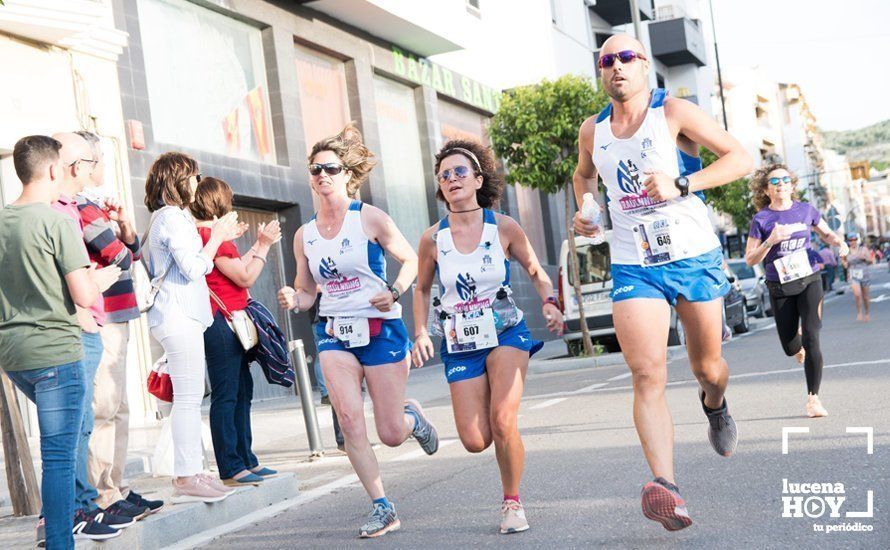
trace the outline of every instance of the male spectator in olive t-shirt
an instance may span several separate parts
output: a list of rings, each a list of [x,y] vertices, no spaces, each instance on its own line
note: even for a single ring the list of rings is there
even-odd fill
[[[23,185],[22,193],[16,201],[0,211],[0,257],[4,260],[0,273],[0,366],[14,384],[37,406],[42,463],[41,489],[46,525],[46,547],[51,548],[73,548],[74,486],[75,453],[84,404],[85,385],[79,364],[83,357],[79,328],[75,316],[75,306],[88,307],[117,279],[120,269],[115,267],[96,270],[91,267],[82,242],[71,220],[49,207],[59,197],[58,181],[62,172],[59,153],[62,144],[47,136],[28,136],[16,143],[13,154],[15,170]]]

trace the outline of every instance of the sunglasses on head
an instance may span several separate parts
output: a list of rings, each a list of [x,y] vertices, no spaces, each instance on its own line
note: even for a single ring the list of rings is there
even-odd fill
[[[314,163],[309,165],[309,171],[312,176],[319,176],[323,170],[327,174],[333,176],[339,174],[345,167],[338,163]]]
[[[637,59],[643,60],[647,60],[647,58],[644,54],[636,52],[632,50],[624,50],[611,54],[606,54],[599,57],[599,64],[600,68],[612,68],[617,58],[622,64],[626,64],[632,62]]]
[[[791,183],[792,180],[790,176],[785,176],[781,177],[773,177],[768,180],[769,184],[775,186],[779,185],[781,183]]]
[[[469,176],[473,171],[468,167],[463,165],[459,165],[452,169],[448,169],[444,170],[437,175],[438,180],[440,183],[444,183],[451,179],[452,173],[456,178],[462,179]]]

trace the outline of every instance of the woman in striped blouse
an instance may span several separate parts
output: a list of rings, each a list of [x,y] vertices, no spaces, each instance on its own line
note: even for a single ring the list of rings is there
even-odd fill
[[[213,268],[213,260],[221,244],[236,237],[240,229],[235,211],[213,222],[210,239],[203,247],[195,222],[188,209],[201,176],[195,159],[181,153],[169,152],[158,157],[152,165],[146,179],[145,203],[152,216],[144,249],[146,253],[150,274],[154,278],[166,273],[148,317],[151,334],[162,346],[166,356],[174,394],[171,421],[174,455],[173,502],[203,501],[216,502],[228,496],[230,490],[211,477],[203,474],[203,464],[200,408],[204,390],[205,362],[203,334],[212,321],[208,290],[205,277]]]

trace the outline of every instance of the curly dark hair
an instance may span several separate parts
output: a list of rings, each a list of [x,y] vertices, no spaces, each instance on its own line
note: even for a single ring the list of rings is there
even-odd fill
[[[763,166],[755,171],[750,181],[749,186],[755,208],[758,211],[768,206],[771,201],[767,193],[769,175],[772,171],[781,169],[787,171],[792,179],[791,183],[793,187],[792,196],[792,200],[800,200],[797,192],[798,178],[784,163],[771,163]]]
[[[449,140],[440,150],[435,157],[435,172],[438,176],[441,163],[447,157],[454,155],[461,155],[468,160],[476,176],[483,176],[482,186],[476,192],[477,203],[484,208],[491,208],[501,197],[503,190],[503,181],[498,173],[494,155],[490,148],[476,141],[464,139]],[[447,202],[437,181],[436,199]]]
[[[347,193],[349,197],[354,198],[362,185],[367,179],[370,172],[377,163],[375,156],[364,144],[362,135],[353,122],[350,123],[334,136],[316,142],[308,156],[309,163],[313,163],[316,155],[323,151],[330,151],[337,155],[345,168],[350,172],[352,176],[347,184]]]
[[[186,208],[191,201],[191,190],[189,180],[191,176],[198,174],[198,163],[188,155],[177,152],[166,152],[155,159],[150,168],[145,181],[145,195],[144,202],[149,212],[153,212],[167,205],[176,206],[180,208]]]

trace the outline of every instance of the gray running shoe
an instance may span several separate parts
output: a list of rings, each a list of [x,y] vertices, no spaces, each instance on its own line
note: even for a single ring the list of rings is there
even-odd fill
[[[412,435],[418,442],[423,450],[429,455],[436,453],[439,446],[439,441],[436,428],[429,421],[425,416],[419,403],[413,399],[407,399],[404,406],[405,412],[415,416],[416,420],[415,426]]]
[[[725,397],[722,406],[718,409],[710,409],[704,405],[705,392],[700,389],[699,395],[702,406],[709,422],[709,428],[708,435],[711,446],[720,456],[729,457],[736,450],[737,444],[737,428],[735,423],[728,411],[728,406]]]
[[[381,504],[374,504],[367,521],[360,529],[360,538],[373,538],[381,536],[391,531],[397,531],[400,527],[400,521],[398,518],[394,507],[387,507]]]

